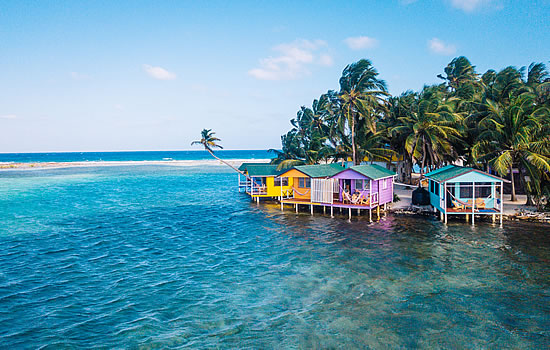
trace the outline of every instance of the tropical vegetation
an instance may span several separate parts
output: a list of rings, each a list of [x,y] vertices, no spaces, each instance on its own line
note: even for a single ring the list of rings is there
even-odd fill
[[[272,162],[284,168],[300,164],[317,164],[323,162],[351,161],[355,164],[367,161],[400,162],[403,171],[402,181],[411,182],[414,166],[423,172],[456,162],[498,174],[511,180],[511,200],[517,200],[516,191],[520,184],[528,196],[528,203],[541,207],[550,201],[550,76],[544,63],[534,63],[527,67],[507,67],[499,71],[491,70],[479,75],[467,57],[457,57],[450,62],[438,77],[442,79],[442,83],[424,87],[420,92],[407,91],[398,96],[391,96],[384,81],[369,60],[364,59],[346,66],[339,81],[339,91],[331,90],[314,100],[311,107],[302,106],[291,121],[292,128],[281,137],[282,145],[281,150],[271,150],[276,154]]]

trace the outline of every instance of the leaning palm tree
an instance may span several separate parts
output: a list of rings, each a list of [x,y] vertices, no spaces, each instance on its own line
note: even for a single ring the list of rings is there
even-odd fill
[[[243,172],[239,170],[229,163],[221,159],[214,154],[213,149],[223,149],[223,147],[217,143],[220,139],[214,136],[216,134],[210,129],[203,129],[201,132],[201,139],[191,142],[191,145],[202,145],[206,151],[210,153],[214,158],[226,165],[232,168],[232,169],[248,178],[248,175]]]

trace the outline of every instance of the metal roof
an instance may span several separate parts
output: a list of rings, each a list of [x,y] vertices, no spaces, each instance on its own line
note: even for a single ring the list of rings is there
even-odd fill
[[[262,177],[275,176],[279,175],[282,171],[277,170],[277,165],[265,164],[250,164],[246,167],[246,171],[250,177]]]
[[[245,172],[248,166],[265,165],[269,165],[269,163],[257,163],[249,162],[245,162],[241,164],[237,170]]]
[[[475,172],[481,174],[494,178],[500,181],[508,182],[508,180],[503,179],[497,176],[484,172],[480,170],[469,167],[465,167],[453,165],[448,165],[448,166],[435,170],[424,175],[424,177],[431,179],[437,182],[445,182],[452,179],[457,177],[471,172]]]
[[[351,167],[350,169],[371,179],[375,180],[393,176],[397,175],[396,173],[379,165],[375,164],[368,164],[366,165],[359,165]]]
[[[292,168],[299,171],[312,178],[330,177],[345,169],[340,164],[334,163],[329,164],[309,165],[296,166]]]

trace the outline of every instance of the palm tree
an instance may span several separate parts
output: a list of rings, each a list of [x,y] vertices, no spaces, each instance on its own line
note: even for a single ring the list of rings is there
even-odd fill
[[[216,134],[210,129],[203,129],[201,132],[201,139],[191,142],[191,145],[202,145],[206,151],[210,153],[214,158],[226,165],[232,168],[232,169],[248,178],[250,178],[245,173],[239,170],[229,163],[221,159],[214,154],[213,149],[223,149],[223,147],[217,143],[220,139],[214,136]]]
[[[550,172],[550,150],[547,129],[549,111],[546,107],[534,105],[535,96],[527,92],[514,97],[514,90],[509,90],[510,97],[502,99],[510,103],[497,102],[489,99],[485,101],[486,113],[479,125],[483,130],[472,150],[475,158],[486,159],[501,176],[505,176],[510,172],[512,189],[511,196],[511,201],[517,201],[513,171],[513,166],[517,163],[520,173],[520,181],[523,181],[522,169],[526,169],[529,174],[534,175],[535,171]],[[540,132],[546,128],[546,136]]]
[[[461,121],[461,116],[453,111],[452,104],[448,104],[442,97],[441,86],[433,86],[431,87],[425,87],[418,100],[408,114],[399,118],[400,124],[394,127],[389,131],[393,134],[400,134],[406,137],[405,142],[405,148],[408,153],[416,164],[420,166],[422,173],[426,167],[435,167],[440,165],[444,162],[449,162],[457,159],[458,155],[453,145],[460,142],[460,133],[457,129],[457,123]]]
[[[359,119],[365,119],[368,128],[374,133],[376,132],[376,113],[379,112],[384,102],[383,97],[388,96],[385,82],[377,78],[378,73],[369,60],[363,59],[355,63],[348,65],[343,71],[340,81],[340,94],[339,92],[341,118],[340,123],[345,122],[349,127],[351,136],[352,154],[352,159],[355,164],[359,164],[357,156],[355,139],[356,125]]]

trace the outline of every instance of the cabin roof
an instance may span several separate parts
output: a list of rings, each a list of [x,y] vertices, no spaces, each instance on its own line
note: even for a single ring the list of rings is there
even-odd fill
[[[367,164],[365,165],[359,165],[340,171],[341,172],[348,170],[352,170],[371,179],[375,180],[393,176],[397,175],[396,173],[379,165],[375,164]]]
[[[262,164],[251,164],[246,167],[246,170],[249,176],[256,177],[261,177],[276,176],[280,174],[282,172],[277,170],[277,165],[265,164],[266,163]]]
[[[424,177],[431,179],[438,182],[445,182],[459,176],[464,175],[468,173],[473,172],[485,175],[493,178],[500,181],[509,182],[506,180],[491,174],[484,172],[480,170],[469,167],[465,167],[453,165],[449,165],[442,168],[435,170],[424,175]]]
[[[335,163],[330,164],[308,165],[296,166],[293,168],[299,171],[312,178],[329,177],[333,176],[345,168],[339,164]]]
[[[259,163],[249,162],[245,162],[241,164],[238,169],[240,171],[246,171],[249,165],[250,166],[255,166],[260,165],[258,166],[269,165],[271,164],[267,163]]]

